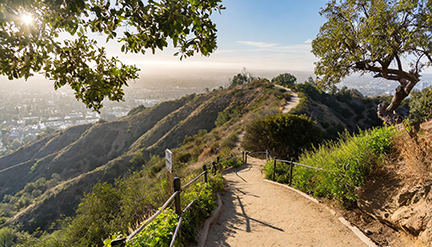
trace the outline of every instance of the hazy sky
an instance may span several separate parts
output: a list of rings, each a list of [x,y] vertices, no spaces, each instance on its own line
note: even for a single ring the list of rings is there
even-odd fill
[[[205,68],[236,69],[241,70],[244,66],[248,69],[264,69],[294,71],[313,71],[315,58],[311,52],[310,40],[314,39],[325,19],[318,14],[320,10],[329,0],[224,0],[223,4],[226,8],[221,14],[215,13],[212,19],[217,24],[218,50],[209,57],[196,56],[182,61],[172,55],[175,51],[172,47],[153,55],[149,51],[145,56],[132,54],[123,55],[120,51],[120,46],[114,42],[109,44],[112,55],[119,56],[124,62],[137,64],[145,72],[154,68],[186,67]]]

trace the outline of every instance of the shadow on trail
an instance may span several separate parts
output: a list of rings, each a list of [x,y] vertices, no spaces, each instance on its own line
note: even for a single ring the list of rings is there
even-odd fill
[[[247,209],[242,202],[242,198],[251,197],[260,198],[260,196],[251,193],[237,187],[249,182],[239,175],[239,173],[249,171],[253,166],[249,164],[245,164],[240,167],[231,169],[224,172],[226,174],[235,173],[236,176],[241,179],[236,181],[228,180],[227,183],[226,190],[221,194],[223,206],[222,207],[222,212],[218,219],[211,228],[212,233],[212,237],[207,239],[206,246],[232,246],[226,242],[229,237],[236,235],[237,232],[245,231],[249,233],[254,233],[253,223],[251,226],[251,222],[254,222],[278,231],[284,232],[284,230],[262,221],[249,217],[246,211]]]
[[[280,228],[276,227],[264,222],[257,220],[253,218],[248,217],[246,213],[245,214],[244,206],[243,206],[241,201],[239,197],[237,196],[238,201],[242,211],[241,217],[242,215],[246,220],[246,230],[247,232],[251,232],[250,227],[250,220],[254,221],[263,225],[274,229],[279,231],[284,232],[284,230]]]

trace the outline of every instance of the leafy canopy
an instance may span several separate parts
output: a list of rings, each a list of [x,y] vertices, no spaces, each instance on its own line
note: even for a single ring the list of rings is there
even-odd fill
[[[251,73],[246,70],[246,68],[243,68],[242,72],[234,76],[230,81],[230,86],[233,87],[239,85],[241,85],[249,83],[256,79],[257,78],[253,77]]]
[[[327,18],[327,22],[322,26],[317,36],[312,43],[312,51],[319,60],[316,64],[315,73],[319,78],[318,82],[321,88],[327,88],[354,72],[373,73],[375,77],[379,77],[400,82],[407,81],[411,83],[409,87],[402,85],[407,94],[419,80],[420,73],[423,69],[430,66],[432,61],[430,54],[432,47],[432,17],[431,13],[432,7],[432,0],[345,0],[339,1],[333,0],[319,13]],[[405,65],[403,58],[411,62]]]
[[[294,86],[297,80],[297,78],[293,75],[289,73],[283,73],[285,74],[280,74],[272,79],[271,82],[275,84],[287,87],[291,87]]]
[[[67,84],[75,91],[75,96],[88,107],[100,111],[104,97],[117,101],[122,100],[124,95],[122,88],[129,80],[138,78],[139,69],[135,66],[125,65],[117,57],[108,58],[104,47],[97,44],[96,40],[91,38],[92,34],[101,34],[106,36],[106,41],[115,40],[120,43],[122,52],[144,53],[150,49],[153,53],[168,46],[168,39],[172,39],[173,45],[179,50],[173,55],[180,55],[181,59],[200,53],[207,56],[216,49],[216,26],[210,19],[212,12],[224,9],[220,0],[164,0],[160,1],[120,0],[78,0],[74,1],[52,0],[5,0],[0,2],[0,74],[6,76],[10,79],[27,78],[41,72],[46,78],[56,81],[53,86],[57,89]]]

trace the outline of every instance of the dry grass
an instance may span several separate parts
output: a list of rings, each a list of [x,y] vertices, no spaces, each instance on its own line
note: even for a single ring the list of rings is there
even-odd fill
[[[415,179],[420,183],[432,180],[432,122],[428,122],[421,125],[421,130],[418,135],[412,137],[408,134],[403,134],[397,137],[395,141],[396,146],[399,156],[399,160],[396,160],[397,163],[401,162],[405,164],[404,166],[399,166],[400,170],[397,172],[401,175],[406,178],[411,178]]]

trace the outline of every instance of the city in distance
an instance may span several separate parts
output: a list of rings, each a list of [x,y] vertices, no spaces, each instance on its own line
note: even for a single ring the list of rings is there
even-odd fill
[[[176,99],[189,94],[198,93],[204,93],[222,87],[226,87],[233,76],[241,72],[242,68],[232,69],[179,68],[166,70],[151,70],[143,71],[138,80],[129,82],[129,87],[125,87],[125,101],[120,102],[104,101],[104,107],[99,114],[87,108],[80,102],[76,101],[72,90],[66,86],[55,91],[52,82],[41,76],[35,76],[26,81],[21,79],[10,81],[4,77],[0,77],[0,92],[2,96],[0,100],[0,139],[10,143],[15,141],[15,149],[34,139],[42,133],[60,129],[64,129],[76,125],[97,122],[102,119],[109,121],[118,119],[126,115],[132,109],[141,105],[149,107],[164,101]],[[354,75],[344,80],[338,87],[357,88],[364,96],[372,96],[384,94],[389,95],[393,94],[398,82],[373,78],[368,75],[360,76]],[[281,73],[290,73],[296,76],[298,84],[304,82],[308,76],[313,76],[313,71],[247,70],[255,77],[271,79]],[[426,73],[416,88],[421,89],[432,85],[432,75]],[[4,142],[0,142],[0,152],[5,152]]]

